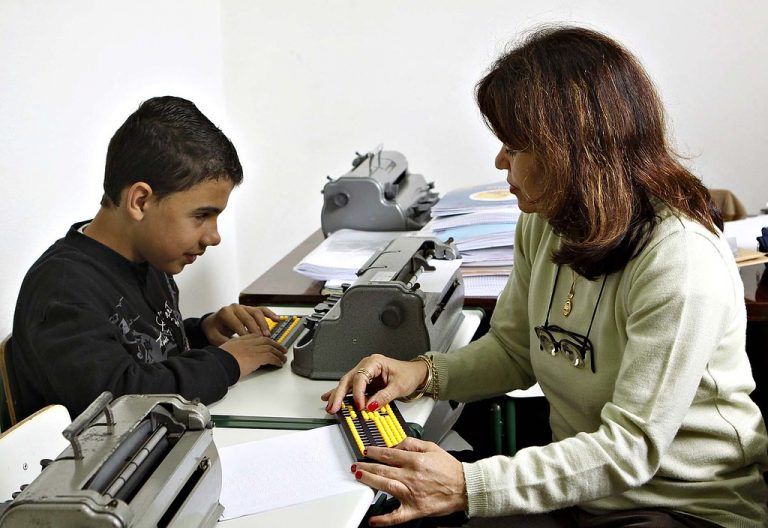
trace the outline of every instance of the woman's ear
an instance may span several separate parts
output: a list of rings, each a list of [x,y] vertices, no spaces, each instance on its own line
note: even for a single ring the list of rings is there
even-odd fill
[[[152,189],[150,185],[144,182],[136,182],[128,188],[125,192],[124,200],[122,201],[125,205],[127,214],[134,220],[139,221],[144,218],[146,207],[153,195]]]

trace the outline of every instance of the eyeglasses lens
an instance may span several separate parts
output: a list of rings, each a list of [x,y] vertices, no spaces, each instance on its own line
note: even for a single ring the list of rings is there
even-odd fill
[[[541,349],[549,354],[553,356],[556,355],[557,350],[556,345],[554,341],[551,336],[547,332],[542,329],[537,329],[536,333],[539,339]]]
[[[574,366],[578,368],[583,368],[585,360],[583,350],[577,344],[567,340],[562,340],[560,343],[561,348],[565,356],[572,364]]]

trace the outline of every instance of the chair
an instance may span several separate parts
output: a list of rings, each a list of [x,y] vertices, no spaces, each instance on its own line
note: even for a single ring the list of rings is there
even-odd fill
[[[4,454],[0,460],[0,502],[10,499],[13,493],[19,490],[21,485],[28,484],[38,476],[41,470],[40,461],[46,458],[53,459],[59,455],[68,444],[61,433],[72,422],[67,409],[61,405],[50,405],[31,415],[0,435],[0,453]]]
[[[543,398],[544,395],[537,383],[533,386],[524,390],[517,390],[507,393],[506,396],[498,399],[493,403],[491,409],[493,428],[493,437],[496,454],[500,454],[511,456],[517,452],[518,448],[518,432],[517,428],[518,416],[517,401],[529,398]]]
[[[724,221],[731,221],[744,219],[747,215],[746,209],[740,201],[731,191],[723,189],[709,189],[712,201],[721,213]]]
[[[16,423],[17,419],[11,393],[9,375],[6,360],[6,352],[10,338],[10,334],[0,344],[0,431],[4,431]]]

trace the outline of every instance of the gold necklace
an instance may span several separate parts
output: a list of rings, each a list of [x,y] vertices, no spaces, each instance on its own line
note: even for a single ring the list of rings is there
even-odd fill
[[[571,286],[565,302],[562,309],[563,316],[568,317],[572,311],[573,305],[572,301],[575,293],[575,288],[576,276],[575,272],[571,269],[573,277]]]

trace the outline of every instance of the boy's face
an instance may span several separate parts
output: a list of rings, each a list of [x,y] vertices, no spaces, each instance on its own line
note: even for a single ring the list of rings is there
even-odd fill
[[[198,256],[202,255],[207,247],[218,245],[221,239],[217,227],[218,216],[226,207],[233,185],[231,181],[224,179],[204,181],[184,191],[176,192],[159,199],[153,195],[149,197],[144,207],[144,215],[137,228],[134,249],[139,261],[146,261],[159,270],[173,274],[181,272],[186,265],[194,262]]]

